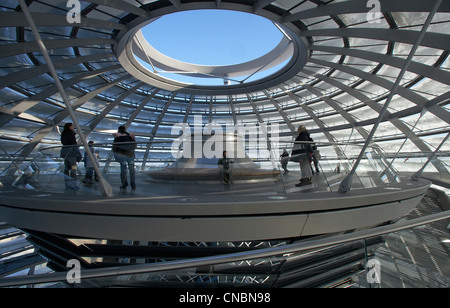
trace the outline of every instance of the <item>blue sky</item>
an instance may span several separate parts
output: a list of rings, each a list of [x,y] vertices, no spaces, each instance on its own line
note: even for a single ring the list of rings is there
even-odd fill
[[[143,29],[143,34],[151,45],[164,54],[179,60],[197,64],[210,65],[226,65],[239,63],[254,59],[265,54],[274,48],[282,38],[282,34],[269,20],[256,15],[240,12],[221,10],[196,10],[175,13],[163,16]]]
[[[142,29],[144,36],[151,45],[163,54],[178,60],[201,65],[227,65],[240,63],[252,60],[266,54],[276,46],[282,38],[282,33],[267,19],[256,15],[241,12],[222,10],[194,10],[175,13],[163,16]],[[223,84],[223,80],[211,80],[199,78],[194,79],[183,76],[174,76],[174,74],[162,74],[163,76],[180,81],[202,84]]]

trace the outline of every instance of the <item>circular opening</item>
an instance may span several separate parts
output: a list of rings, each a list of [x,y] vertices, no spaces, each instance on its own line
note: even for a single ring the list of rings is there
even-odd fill
[[[226,10],[193,10],[174,13],[162,16],[147,25],[140,30],[140,39],[136,40],[138,48],[146,51],[139,54],[134,53],[138,62],[153,74],[163,78],[191,85],[214,86],[240,85],[261,79],[270,75],[283,68],[291,59],[292,42],[280,26],[265,18],[252,14]],[[144,48],[145,43],[152,48]]]
[[[259,16],[241,12],[222,10],[192,10],[165,15],[141,29],[146,40],[157,50],[167,56],[180,61],[200,65],[231,65],[250,61],[265,55],[277,46],[283,36],[271,21]]]

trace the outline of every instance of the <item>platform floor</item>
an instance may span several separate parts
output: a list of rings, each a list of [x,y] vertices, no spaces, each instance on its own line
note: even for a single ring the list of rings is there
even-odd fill
[[[333,191],[337,191],[340,183],[346,174],[329,172],[324,174],[323,172],[314,174],[312,178],[312,184],[296,188],[295,184],[299,183],[300,171],[291,171],[287,175],[283,174],[271,179],[257,179],[253,182],[243,181],[235,181],[231,184],[224,184],[219,181],[193,182],[192,181],[166,182],[155,180],[143,173],[137,172],[136,175],[137,188],[133,191],[129,185],[126,189],[121,189],[120,176],[118,173],[105,175],[105,178],[111,186],[115,197],[132,197],[137,199],[141,197],[160,199],[169,197],[172,198],[177,197],[182,201],[189,201],[189,198],[204,197],[219,198],[223,201],[238,201],[241,196],[266,196],[275,199],[292,194],[307,193],[316,193]],[[44,193],[64,193],[70,195],[76,194],[78,196],[91,196],[97,198],[101,196],[100,185],[97,181],[90,185],[82,184],[83,176],[79,175],[77,179],[78,190],[73,191],[65,189],[64,180],[64,174],[59,174],[49,175],[42,174],[35,178],[42,189],[35,190]],[[364,179],[358,178],[354,180],[353,189],[373,186],[373,180],[368,177]]]

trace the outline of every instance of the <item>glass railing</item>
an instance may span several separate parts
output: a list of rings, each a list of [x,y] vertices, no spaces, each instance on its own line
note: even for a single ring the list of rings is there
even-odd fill
[[[401,156],[397,155],[396,157],[386,156],[387,160],[400,172],[404,173],[411,172],[415,172],[421,168],[428,160],[432,153],[433,152],[417,152],[415,153],[403,153]],[[446,151],[441,153],[432,159],[423,172],[426,173],[432,173],[438,176],[441,174],[445,176],[449,174],[450,166],[450,152]]]
[[[316,143],[318,152],[313,153],[313,158],[311,162],[311,166],[313,174],[313,179],[321,180],[321,191],[324,187],[323,184],[326,184],[326,191],[338,191],[340,182],[348,175],[351,170],[354,163],[361,151],[362,145],[350,143]],[[356,171],[355,177],[353,178],[352,189],[360,189],[377,187],[400,182],[396,169],[391,166],[386,159],[382,149],[377,146],[369,146],[364,155]],[[289,163],[298,173],[301,171],[298,163]],[[318,173],[315,167],[314,156],[318,156],[318,168],[320,172]],[[287,143],[288,145],[293,143]]]
[[[308,163],[310,183],[299,186],[301,175],[300,163],[289,158],[287,164],[284,168],[280,149],[270,149],[265,145],[251,148],[245,145],[236,147],[228,156],[233,160],[226,172],[218,162],[222,155],[222,150],[213,151],[196,156],[196,149],[189,149],[191,155],[184,155],[185,151],[167,141],[137,142],[134,159],[120,158],[112,151],[113,143],[94,144],[94,152],[102,178],[112,187],[114,196],[126,192],[135,194],[154,195],[184,193],[187,197],[221,193],[225,190],[232,194],[264,194],[277,196],[307,191],[322,192],[338,191],[339,184],[350,171],[353,163],[361,151],[361,146],[349,143],[317,143],[317,169],[313,159]],[[78,157],[61,155],[61,145],[42,148],[28,157],[14,157],[5,153],[0,156],[0,180],[2,184],[2,190],[31,190],[48,193],[84,194],[102,196],[101,184],[91,165],[86,164],[84,146],[73,146],[73,152],[79,153]],[[363,189],[388,185],[400,181],[396,171],[386,160],[382,150],[372,145],[365,153],[353,178],[352,189]],[[126,183],[122,183],[125,169],[134,168],[137,188],[130,178],[130,170],[126,175]],[[292,148],[294,142],[278,143],[280,148]],[[183,189],[187,184],[191,189]],[[63,153],[72,152],[65,149]]]

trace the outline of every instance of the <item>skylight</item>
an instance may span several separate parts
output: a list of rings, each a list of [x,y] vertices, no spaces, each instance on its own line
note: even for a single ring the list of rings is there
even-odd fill
[[[237,64],[253,60],[266,54],[277,46],[283,35],[270,20],[253,14],[226,10],[195,10],[180,12],[163,16],[142,29],[145,38],[155,49],[169,57],[185,62],[201,65],[228,65]]]
[[[210,73],[193,69],[185,71],[179,69],[167,70],[167,62],[160,66],[147,52],[146,57],[136,56],[138,62],[153,73],[165,78],[183,83],[208,86],[242,84],[266,77],[276,72],[285,66],[291,58],[286,56],[291,40],[280,26],[269,20],[257,15],[234,11],[224,10],[194,10],[174,13],[162,16],[141,29],[142,37],[154,50],[168,58],[197,66],[228,67],[225,73],[216,73],[222,69],[211,69]],[[243,66],[238,65],[254,61],[265,56],[264,61]],[[143,46],[142,40],[137,39],[137,45]]]

